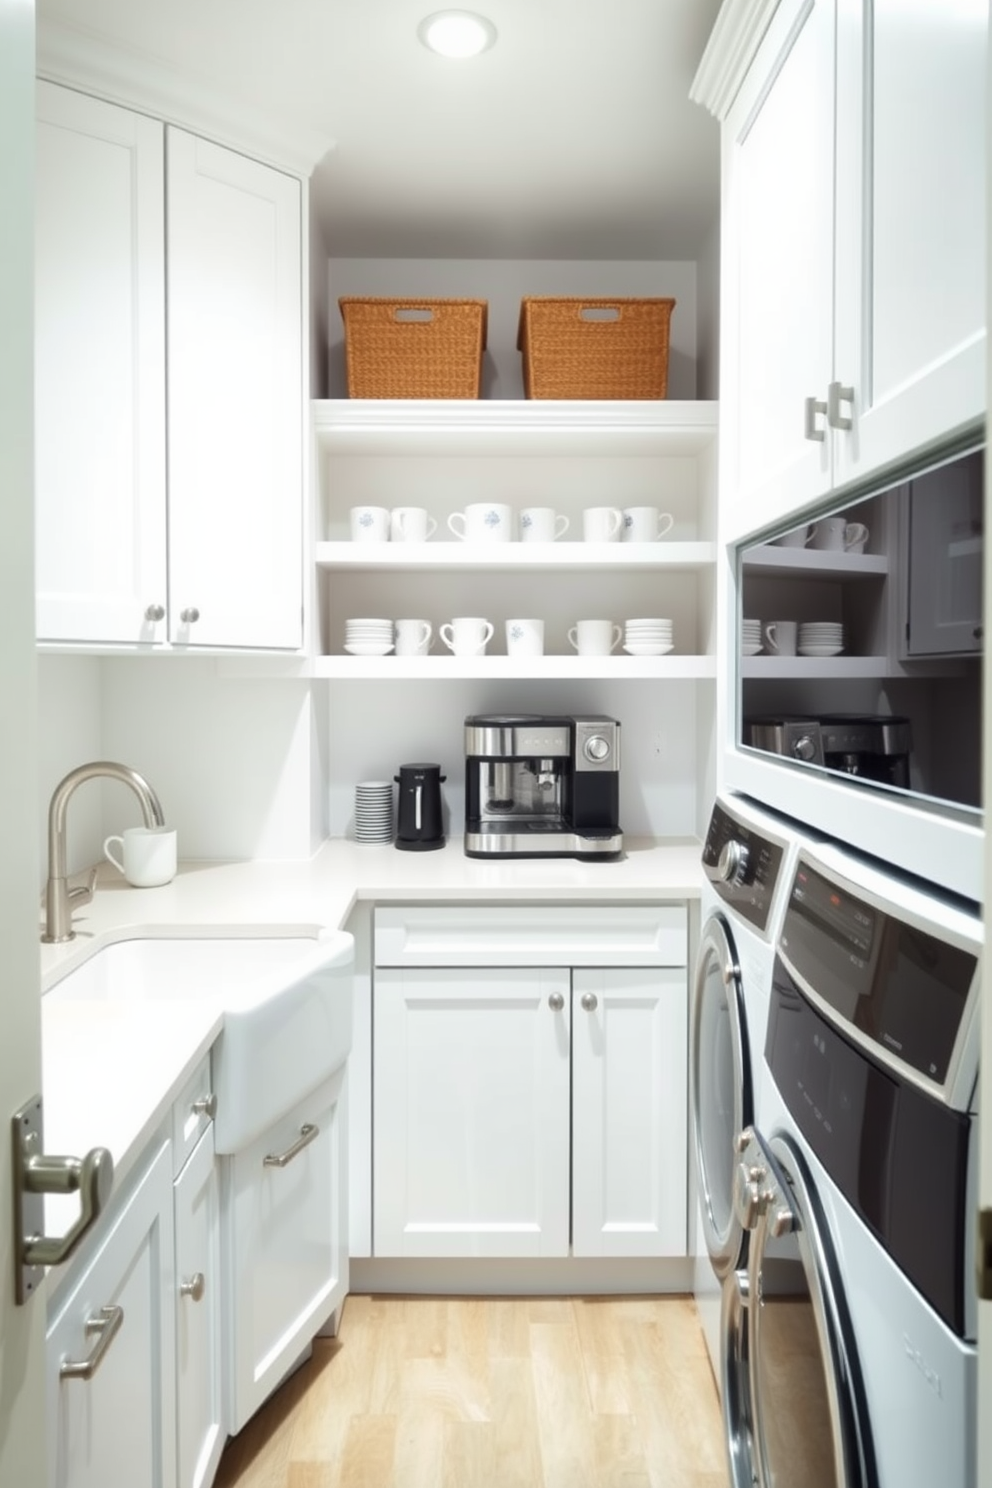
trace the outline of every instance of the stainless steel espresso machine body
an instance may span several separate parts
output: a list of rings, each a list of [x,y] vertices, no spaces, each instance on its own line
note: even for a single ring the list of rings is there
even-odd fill
[[[520,857],[561,856],[585,858],[612,858],[622,853],[623,839],[619,824],[620,723],[603,715],[561,716],[472,714],[465,721],[466,789],[465,853],[473,857]]]

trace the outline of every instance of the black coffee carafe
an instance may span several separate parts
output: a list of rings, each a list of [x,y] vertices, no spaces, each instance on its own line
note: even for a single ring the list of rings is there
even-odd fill
[[[446,778],[441,772],[441,765],[434,763],[410,763],[399,766],[399,773],[394,779],[399,787],[397,814],[397,831],[395,846],[399,850],[422,851],[441,849],[445,844],[442,823],[442,807],[440,785]]]

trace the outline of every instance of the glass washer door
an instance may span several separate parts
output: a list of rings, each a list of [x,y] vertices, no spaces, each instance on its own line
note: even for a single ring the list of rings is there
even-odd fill
[[[778,1135],[768,1145],[771,1198],[757,1224],[750,1248],[748,1275],[748,1344],[754,1481],[767,1488],[867,1488],[874,1482],[869,1435],[860,1404],[859,1367],[832,1245],[800,1155],[790,1138]]]
[[[691,1034],[690,1080],[697,1184],[706,1246],[715,1274],[722,1279],[745,1262],[747,1236],[735,1212],[733,1189],[736,1158],[734,1143],[738,1133],[751,1124],[753,1107],[744,1000],[739,962],[730,927],[720,913],[709,916],[701,935],[694,976]]]

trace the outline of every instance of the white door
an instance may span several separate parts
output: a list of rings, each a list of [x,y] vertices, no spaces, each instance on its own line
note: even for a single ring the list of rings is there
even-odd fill
[[[987,0],[935,0],[907,5],[905,0],[875,0],[871,6],[842,0],[838,7],[837,87],[836,378],[854,389],[854,427],[834,440],[834,479],[842,484],[985,416],[985,200]]]
[[[374,1252],[377,1257],[545,1257],[569,1254],[569,971],[561,969],[386,969],[376,970],[374,992]]]
[[[166,640],[164,131],[156,120],[41,81],[37,93],[36,285],[36,482],[38,635],[44,639],[128,643]]]
[[[177,1488],[210,1488],[225,1442],[222,1382],[222,1276],[220,1256],[220,1215],[219,1180],[211,1126],[202,1136],[174,1184],[176,1310],[177,1418]]]
[[[178,644],[295,649],[302,645],[302,341],[301,186],[294,178],[171,127],[167,132],[167,196],[169,543],[170,637]]]
[[[727,178],[724,298],[734,308],[723,329],[722,375],[737,411],[726,468],[731,472],[730,519],[734,531],[742,533],[828,489],[830,477],[829,440],[806,438],[806,399],[825,400],[832,364],[832,301],[834,0],[783,0],[725,125],[724,168]],[[824,433],[825,417],[818,412],[814,432]]]
[[[685,968],[574,969],[573,970],[572,1045],[572,1252],[578,1256],[685,1256],[687,1244],[687,996]]]
[[[0,816],[4,845],[0,857],[0,942],[3,946],[3,1025],[0,1040],[0,1118],[5,1132],[0,1149],[0,1484],[40,1485],[47,1481],[44,1400],[45,1287],[24,1307],[15,1306],[13,1292],[13,1224],[9,1121],[15,1110],[42,1091],[38,951],[38,848],[37,705],[34,639],[32,322],[34,75],[34,8],[20,0],[0,0],[0,197],[5,215],[0,247],[0,575],[4,621],[0,629],[0,665],[5,723],[0,730]]]

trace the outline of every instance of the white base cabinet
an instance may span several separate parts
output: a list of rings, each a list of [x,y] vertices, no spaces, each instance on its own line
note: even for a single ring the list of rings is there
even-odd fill
[[[223,1330],[226,1361],[228,1430],[238,1433],[344,1301],[348,1285],[347,1224],[346,1066],[342,1068],[248,1147],[222,1161],[222,1219],[224,1286]]]
[[[176,1481],[175,1346],[172,1148],[164,1139],[152,1157],[144,1173],[108,1227],[49,1324],[46,1350],[50,1488],[172,1488]],[[66,1367],[89,1359],[94,1363],[91,1377],[66,1377]],[[93,1357],[108,1334],[112,1334],[101,1357]]]
[[[226,1441],[222,1383],[221,1294],[219,1184],[211,1125],[200,1139],[174,1184],[176,1283],[176,1354],[177,1374],[178,1488],[210,1488]]]

